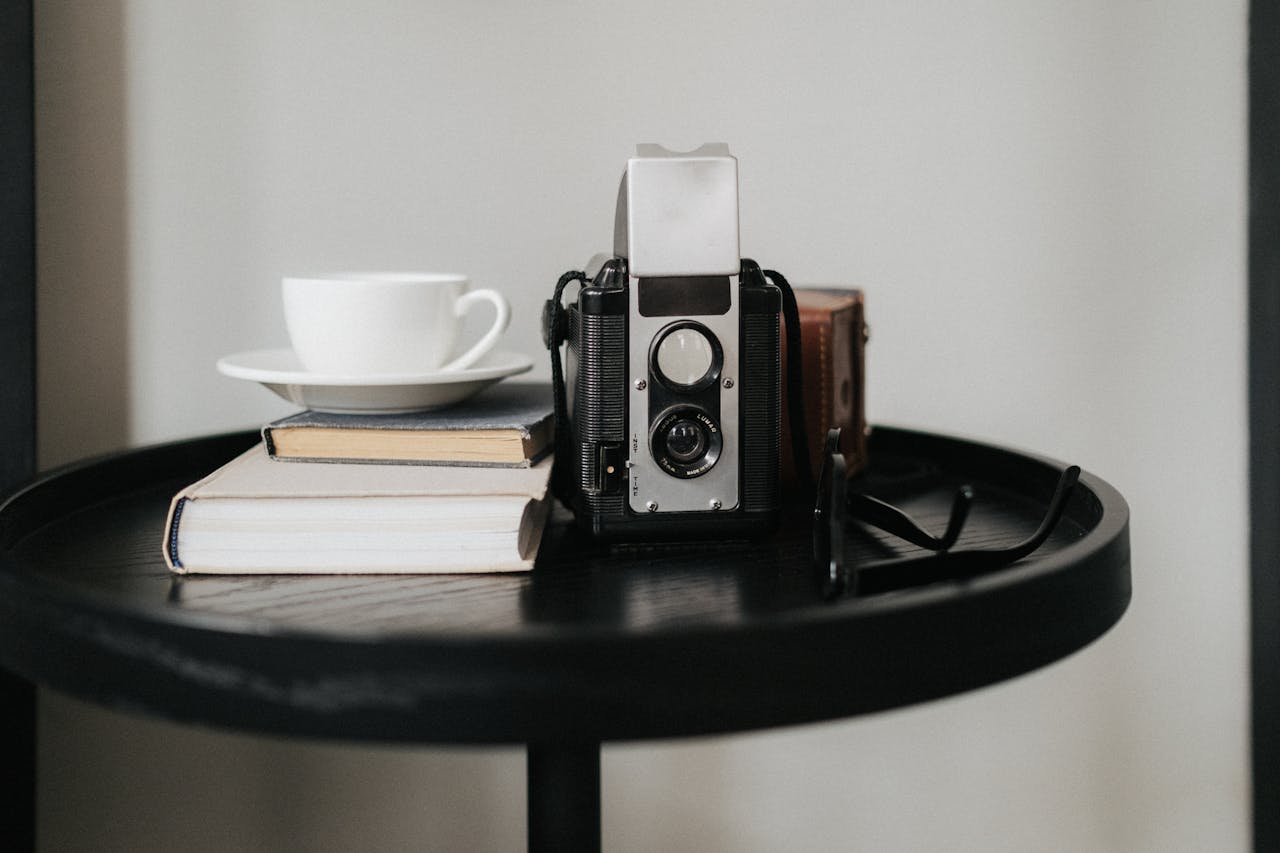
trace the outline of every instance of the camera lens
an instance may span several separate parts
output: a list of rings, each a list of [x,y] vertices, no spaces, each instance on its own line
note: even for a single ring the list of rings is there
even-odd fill
[[[723,441],[718,424],[708,413],[695,407],[683,406],[669,411],[657,420],[651,434],[651,445],[654,459],[666,473],[684,480],[700,476],[714,467],[720,455]]]
[[[674,461],[685,464],[695,461],[704,454],[707,444],[707,434],[703,426],[690,418],[682,418],[669,427],[665,438],[667,452]]]

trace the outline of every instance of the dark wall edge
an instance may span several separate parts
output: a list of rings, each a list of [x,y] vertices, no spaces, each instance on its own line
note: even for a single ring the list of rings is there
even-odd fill
[[[1249,145],[1248,277],[1249,281],[1249,345],[1251,637],[1253,816],[1254,850],[1280,850],[1280,724],[1280,3],[1255,0],[1250,4],[1248,73]]]
[[[35,318],[35,196],[33,0],[0,0],[0,127],[0,257],[0,491],[34,475],[36,459]],[[6,809],[0,810],[0,849],[20,851],[35,849],[35,686],[8,673],[0,673],[0,719],[5,720],[5,737],[0,739],[0,763],[12,783]]]

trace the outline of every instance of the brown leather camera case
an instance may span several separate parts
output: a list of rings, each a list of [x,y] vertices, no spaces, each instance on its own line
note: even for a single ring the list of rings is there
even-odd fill
[[[796,287],[794,291],[799,310],[804,387],[805,422],[813,473],[817,475],[821,465],[822,449],[827,431],[835,426],[842,429],[841,447],[850,476],[861,469],[867,460],[864,390],[865,373],[864,356],[868,333],[865,321],[863,292],[857,289]],[[785,409],[788,400],[785,377],[786,345],[782,349],[783,368],[781,484],[784,491],[794,491],[799,483],[791,453],[791,431]]]

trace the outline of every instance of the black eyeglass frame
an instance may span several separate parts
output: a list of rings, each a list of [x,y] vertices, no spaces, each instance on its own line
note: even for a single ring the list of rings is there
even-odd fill
[[[1062,471],[1045,513],[1035,531],[1020,542],[1001,548],[954,548],[962,533],[975,497],[973,488],[962,484],[954,497],[946,530],[936,537],[899,508],[870,495],[849,491],[846,462],[839,449],[841,432],[837,427],[827,432],[817,484],[813,523],[813,563],[824,599],[831,600],[941,580],[969,578],[1007,566],[1034,553],[1048,539],[1061,518],[1080,475],[1080,468],[1072,464]],[[932,553],[854,564],[846,563],[846,529],[850,520],[884,531]]]

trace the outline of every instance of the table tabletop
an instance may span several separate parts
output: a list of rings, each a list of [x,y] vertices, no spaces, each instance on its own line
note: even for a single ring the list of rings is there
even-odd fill
[[[1130,601],[1128,507],[1114,487],[1085,471],[1052,537],[1031,557],[980,576],[887,586],[831,601],[824,600],[812,561],[810,510],[800,498],[768,541],[607,546],[579,533],[565,512],[554,512],[533,572],[495,575],[174,576],[160,557],[166,510],[173,494],[257,441],[257,432],[240,432],[159,445],[94,459],[49,474],[11,495],[0,509],[0,663],[24,677],[105,706],[242,730],[352,740],[452,743],[577,742],[698,735],[824,720],[902,706],[990,684],[1048,664],[1090,643],[1118,620]],[[941,435],[877,426],[870,436],[870,466],[850,487],[891,500],[929,528],[945,528],[952,494],[963,483],[976,495],[960,546],[1000,546],[1034,531],[1064,466],[1049,459]],[[919,550],[856,524],[845,540],[850,564]]]

